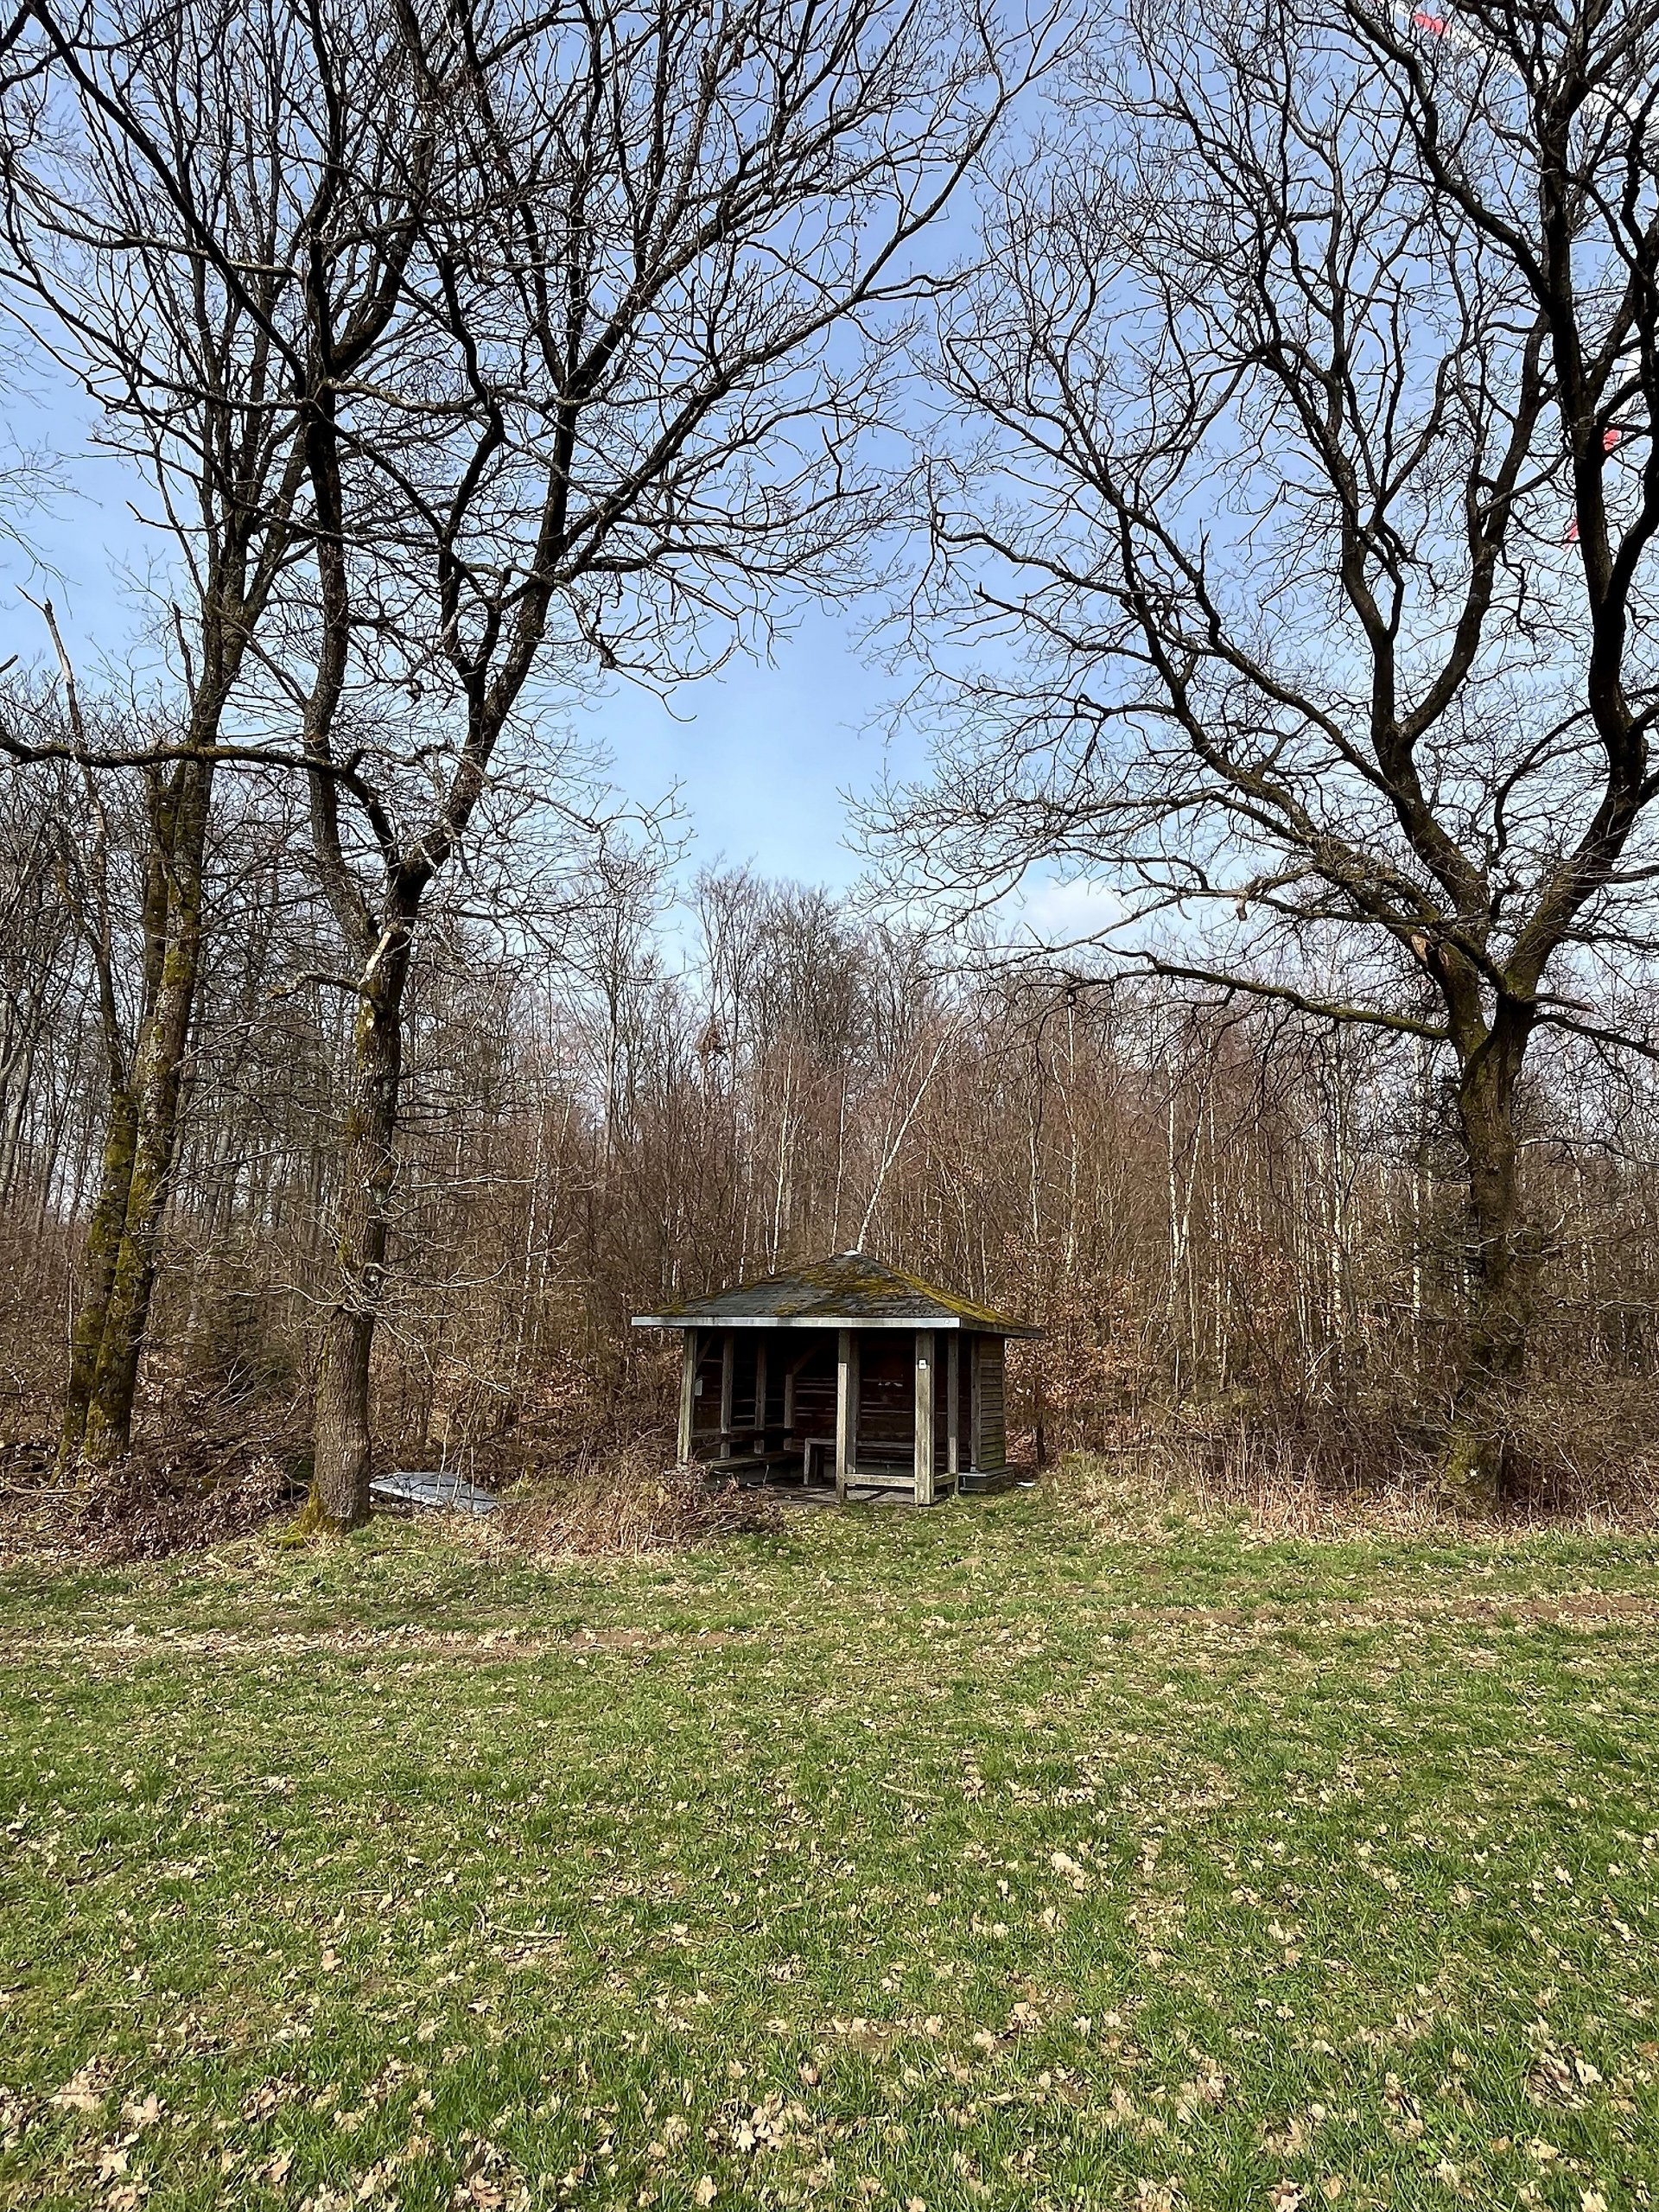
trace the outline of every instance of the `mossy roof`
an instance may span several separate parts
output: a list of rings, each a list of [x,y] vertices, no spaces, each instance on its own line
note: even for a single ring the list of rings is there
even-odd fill
[[[634,1325],[662,1327],[698,1326],[925,1327],[976,1331],[1008,1337],[1039,1337],[1042,1330],[997,1313],[862,1252],[836,1255],[634,1319]]]

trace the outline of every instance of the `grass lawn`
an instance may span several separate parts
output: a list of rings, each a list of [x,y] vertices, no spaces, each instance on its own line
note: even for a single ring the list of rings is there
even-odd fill
[[[25,1565],[0,1576],[0,2205],[423,2207],[802,2204],[857,2207],[1537,2205],[1618,2212],[1659,2192],[1659,1541],[1533,1533],[1486,1541],[1257,1542],[1225,1526],[1111,1535],[1039,1498],[1015,1497],[916,1515],[854,1508],[664,1560],[530,1567],[403,1523],[304,1553],[252,1541],[212,1556],[92,1574]]]

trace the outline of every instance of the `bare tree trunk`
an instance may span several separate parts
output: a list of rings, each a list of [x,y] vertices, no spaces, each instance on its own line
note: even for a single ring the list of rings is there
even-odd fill
[[[356,1528],[369,1519],[372,1442],[370,1391],[373,1340],[384,1300],[396,1172],[395,1147],[401,1077],[402,1001],[409,957],[406,937],[368,977],[360,999],[340,1128],[340,1182],[331,1240],[334,1278],[330,1301],[322,1325],[314,1419],[314,1477],[307,1521],[311,1527]]]
[[[1426,1370],[1424,1242],[1425,1233],[1425,1172],[1427,1142],[1427,1047],[1421,1038],[1414,1040],[1414,1128],[1412,1140],[1411,1191],[1412,1372],[1415,1394],[1421,1400]]]
[[[21,1160],[35,1072],[36,1039],[32,1030],[20,1050],[5,1066],[5,1114],[0,1129],[0,1205],[10,1199]]]
[[[81,1256],[79,1292],[71,1337],[69,1365],[60,1441],[60,1454],[67,1465],[78,1459],[85,1445],[86,1424],[114,1281],[128,1201],[137,1135],[137,1101],[130,1089],[111,1087],[98,1197],[88,1224]]]
[[[93,1465],[111,1465],[130,1447],[137,1385],[158,1262],[161,1232],[177,1137],[181,1084],[200,969],[202,887],[213,764],[202,760],[184,763],[168,795],[165,815],[166,928],[155,999],[137,1038],[131,1090],[131,1139],[126,1159],[126,1192],[118,1238],[103,1298],[86,1297],[87,1335],[101,1318],[96,1357],[81,1423],[82,1452]],[[99,1253],[86,1276],[89,1294],[102,1286],[106,1256]],[[79,1418],[72,1382],[68,1423]]]
[[[1440,1470],[1443,1486],[1461,1504],[1476,1511],[1489,1511],[1500,1501],[1512,1472],[1511,1432],[1516,1401],[1524,1377],[1528,1334],[1541,1253],[1537,1240],[1523,1217],[1513,1106],[1523,1041],[1503,1035],[1501,1020],[1490,1040],[1467,1060],[1461,1072],[1458,1103],[1467,1174],[1466,1221],[1469,1277],[1466,1338]]]

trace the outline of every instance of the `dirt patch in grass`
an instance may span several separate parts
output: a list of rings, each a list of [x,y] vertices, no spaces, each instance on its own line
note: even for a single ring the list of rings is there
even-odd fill
[[[506,1631],[475,1633],[398,1630],[349,1629],[145,1632],[38,1637],[0,1646],[0,1665],[21,1665],[56,1655],[219,1658],[273,1657],[315,1653],[387,1660],[416,1656],[481,1664],[532,1660],[556,1654],[642,1654],[715,1649],[747,1639],[747,1631],[715,1629],[683,1631],[610,1628],[552,1635]]]
[[[361,1658],[380,1663],[437,1659],[461,1667],[531,1662],[551,1656],[685,1655],[740,1645],[779,1648],[785,1640],[779,1630],[763,1625],[750,1629],[647,1629],[617,1625],[554,1632],[512,1628],[490,1631],[355,1627],[139,1630],[38,1636],[0,1643],[0,1666],[14,1667],[67,1656],[86,1658],[264,1659],[313,1655]],[[1366,1629],[1440,1624],[1531,1625],[1591,1630],[1616,1625],[1659,1628],[1659,1596],[1583,1592],[1541,1597],[1500,1595],[1454,1598],[1399,1592],[1354,1604],[1313,1598],[1303,1604],[1268,1599],[1250,1606],[1133,1602],[1116,1609],[1112,1618],[1166,1626],[1249,1630]],[[1007,1624],[989,1618],[966,1629],[969,1642],[993,1635]]]

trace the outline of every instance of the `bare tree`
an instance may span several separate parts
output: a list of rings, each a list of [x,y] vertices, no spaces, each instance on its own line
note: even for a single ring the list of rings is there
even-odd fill
[[[617,1],[567,17],[462,5],[407,28],[428,111],[448,118],[440,177],[405,283],[416,309],[397,389],[364,385],[315,421],[308,460],[316,520],[318,642],[305,712],[316,861],[344,941],[357,1007],[316,1412],[315,1516],[349,1526],[368,1512],[370,1363],[391,1225],[404,1000],[423,899],[514,769],[550,780],[533,724],[554,691],[616,669],[671,683],[725,656],[787,590],[844,588],[886,511],[886,486],[861,448],[887,401],[897,312],[928,289],[912,250],[976,158],[1024,76],[1045,57],[1043,35],[1009,41],[970,8],[867,0],[744,0],[712,13],[697,0]],[[327,337],[334,315],[320,298],[312,321]]]
[[[101,439],[139,468],[177,561],[160,647],[170,662],[146,734],[114,747],[43,738],[15,721],[0,741],[17,760],[74,756],[93,772],[141,766],[149,812],[141,1003],[131,1052],[114,1057],[100,1194],[88,1228],[62,1427],[64,1454],[107,1461],[126,1450],[178,1130],[180,1097],[201,974],[203,874],[217,767],[224,758],[260,759],[272,734],[260,715],[267,625],[310,523],[303,504],[310,424],[335,379],[360,372],[395,315],[425,143],[401,41],[359,11],[326,38],[321,10],[302,0],[155,7],[123,0],[63,22],[41,0],[10,58],[4,171],[8,305],[39,346],[78,380],[99,413]],[[337,317],[325,353],[307,315],[316,271],[329,270]]]
[[[1234,0],[1218,9],[1154,0],[1092,58],[1049,137],[999,195],[982,282],[944,327],[940,375],[984,428],[985,448],[941,475],[930,611],[965,617],[997,641],[976,671],[935,650],[946,728],[932,786],[893,794],[877,838],[904,878],[957,898],[990,897],[1039,860],[1107,874],[1123,900],[1116,942],[1168,977],[1419,1039],[1450,1056],[1466,1198],[1466,1349],[1446,1428],[1443,1480],[1473,1502],[1498,1492],[1548,1235],[1522,1178],[1523,1070],[1541,1033],[1572,1032],[1607,1051],[1654,1048],[1629,1001],[1654,947],[1653,535],[1659,520],[1659,213],[1652,156],[1659,18],[1642,0],[1467,0],[1449,20],[1351,0]]]

